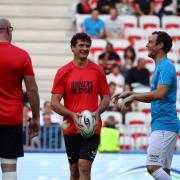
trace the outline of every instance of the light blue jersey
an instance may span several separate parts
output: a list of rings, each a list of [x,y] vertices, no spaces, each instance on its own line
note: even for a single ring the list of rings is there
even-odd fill
[[[177,116],[176,109],[176,102],[177,82],[176,71],[174,66],[171,61],[167,58],[163,58],[160,62],[156,64],[155,70],[151,81],[151,91],[155,91],[157,88],[158,84],[162,84],[170,86],[169,90],[164,100],[156,100],[151,102],[151,106],[152,124],[151,122],[152,127],[152,131],[159,130],[165,130],[169,131],[176,132],[178,133],[180,129],[180,122]]]

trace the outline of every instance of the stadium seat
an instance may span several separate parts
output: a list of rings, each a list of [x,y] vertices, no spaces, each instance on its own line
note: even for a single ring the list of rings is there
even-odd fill
[[[180,41],[180,27],[179,29],[171,28],[172,29],[168,29],[167,31],[169,35],[170,35],[173,40],[173,41],[177,42],[175,41]]]
[[[144,36],[144,32],[143,29],[139,28],[132,28],[130,29],[126,29],[125,34],[125,38],[132,44],[130,45],[134,45],[135,41],[140,40],[142,40]]]
[[[177,141],[176,146],[176,150],[178,150],[179,152],[180,148],[180,138],[178,138]]]
[[[90,14],[76,14],[76,19],[75,17],[76,21],[76,30],[77,32],[81,32],[82,30],[82,25],[84,21],[86,18],[90,17]]]
[[[143,125],[145,126],[139,125],[135,125],[137,126],[130,126],[126,127],[127,129],[127,133],[125,134],[131,137],[136,141],[137,138],[142,137],[148,136],[150,132],[148,131],[149,127],[147,129],[147,126]]]
[[[171,15],[172,16],[163,16],[161,20],[162,28],[168,29],[175,28],[180,28],[180,17]]]
[[[90,53],[94,55],[95,53],[95,52],[99,51],[103,51],[105,49],[106,45],[106,41],[102,39],[93,39],[92,42],[91,46]]]
[[[134,47],[137,53],[142,52],[146,52],[146,55],[148,51],[146,47],[146,46],[148,42],[147,40],[141,39],[143,40],[135,41],[134,46]]]
[[[120,15],[119,17],[118,15],[118,19],[124,23],[125,30],[127,28],[128,28],[132,29],[130,28],[136,28],[137,26],[137,17],[133,15]]]
[[[102,113],[101,116],[102,121],[106,121],[109,116],[112,116],[116,118],[114,119],[120,123],[118,124],[122,124],[122,114],[118,112],[110,111],[106,111]]]
[[[180,89],[177,89],[177,96],[176,97],[177,101],[180,101]],[[179,113],[179,115],[180,115],[180,114]]]
[[[124,39],[117,39],[119,40],[115,39],[110,40],[108,41],[113,44],[114,50],[117,52],[124,52],[125,48],[129,46],[130,44],[128,40]]]
[[[170,52],[167,54],[167,57],[171,60],[172,60],[173,63],[178,63],[179,59],[178,60],[178,55],[176,53]]]
[[[140,51],[142,52],[137,52],[137,60],[139,58],[143,58],[146,62],[146,64],[153,64],[154,63],[153,58],[152,60],[149,56],[148,58],[148,52],[146,51]],[[144,48],[144,50],[145,50],[145,49]]]
[[[151,28],[156,28],[160,27],[160,20],[158,16],[152,15],[143,15],[145,16],[140,16],[139,19],[139,24],[140,28],[146,29]]]
[[[137,105],[137,109],[138,111],[146,113],[146,114],[151,112],[151,104],[150,103],[146,103],[138,102]]]
[[[155,31],[167,31],[165,29],[161,28],[155,28],[157,29],[151,28],[147,28],[149,29],[144,29],[144,38],[147,39],[148,39],[149,36]]]
[[[136,145],[135,143],[136,147],[137,150],[142,150],[146,151],[148,147],[149,141],[149,137],[138,137],[136,140]]]
[[[176,104],[176,109],[177,113],[180,113],[180,101],[177,101]]]
[[[135,125],[146,125],[146,114],[142,112],[127,112],[125,116],[125,122],[126,126]]]
[[[128,136],[122,136],[119,138],[120,150],[133,150],[135,146],[135,143],[133,138]]]

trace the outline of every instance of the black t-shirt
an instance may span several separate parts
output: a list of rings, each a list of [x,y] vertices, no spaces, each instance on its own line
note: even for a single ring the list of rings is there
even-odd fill
[[[150,74],[148,70],[149,69],[144,68],[144,69],[139,70],[135,67],[131,68],[127,73],[127,75],[125,79],[125,83],[128,84],[136,83],[140,83],[144,85],[149,86],[149,80]]]
[[[115,52],[111,52],[113,53],[110,53],[108,57],[108,61],[112,62],[115,61],[120,61],[120,56]],[[99,59],[103,60],[105,57],[105,53],[101,53],[103,54],[100,54]]]
[[[140,8],[143,12],[144,14],[148,15],[150,12],[150,5],[152,1],[153,3],[153,0],[135,0],[135,3],[139,4]]]
[[[109,14],[109,11],[104,10],[103,7],[105,6],[114,7],[116,2],[118,1],[116,0],[98,0],[97,5],[97,9],[99,10],[100,14]]]

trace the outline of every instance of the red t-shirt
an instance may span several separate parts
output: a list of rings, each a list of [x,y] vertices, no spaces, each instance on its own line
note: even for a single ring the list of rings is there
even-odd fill
[[[0,42],[0,125],[13,125],[22,123],[23,105],[23,100],[22,81],[25,75],[34,75],[33,71],[32,66],[31,60],[28,54],[23,50],[14,46],[9,43],[4,42]]]
[[[103,96],[101,95],[109,94],[109,90],[106,78],[104,72],[104,71],[101,67],[90,61],[89,61],[87,66],[83,68],[80,68],[76,66],[71,62],[59,69],[55,77],[55,78],[52,91],[53,94],[62,94],[64,99],[64,106],[71,111],[76,113],[80,113],[84,110],[88,110],[92,112],[96,111],[98,107],[98,95]],[[64,116],[64,120],[67,120],[70,124],[69,128],[63,131],[64,134],[69,134],[78,133],[78,132],[75,126],[73,119],[65,117]],[[99,134],[101,129],[102,123],[101,119],[99,119],[98,122],[98,126],[96,132],[98,134]]]

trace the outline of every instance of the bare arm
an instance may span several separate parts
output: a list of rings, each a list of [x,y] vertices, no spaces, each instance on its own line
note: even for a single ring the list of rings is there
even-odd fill
[[[34,119],[38,119],[39,117],[39,105],[40,107],[39,103],[40,105],[39,100],[40,102],[39,97],[38,89],[34,76],[25,76],[25,78],[24,78],[27,94],[30,104],[32,112],[32,114]]]
[[[97,110],[95,111],[98,112],[99,115],[103,113],[108,107],[110,102],[110,96],[108,95],[104,95],[101,97],[101,101],[99,105]]]
[[[135,10],[137,13],[137,14],[141,16],[144,15],[143,11],[141,10],[139,4],[136,3],[135,6]]]
[[[155,100],[163,100],[167,94],[169,89],[169,86],[167,85],[158,85],[156,90],[151,92],[141,93],[134,93],[124,99],[122,103],[122,109],[127,109],[131,103],[135,100],[137,101],[144,102],[148,103]]]
[[[148,14],[153,15],[155,11],[154,8],[154,4],[153,1],[150,5],[150,13]]]
[[[154,100],[163,100],[168,92],[169,88],[169,86],[167,85],[158,85],[156,90],[152,92],[142,93],[135,93],[132,95],[134,100],[140,101],[143,102],[148,102],[148,103]]]
[[[77,115],[74,113],[70,111],[66,108],[65,108],[63,104],[60,103],[61,99],[62,99],[62,95],[58,94],[52,94],[51,99],[51,104],[52,110],[61,115],[65,117],[68,117],[73,119],[77,119]]]
[[[28,99],[29,100],[32,112],[32,121],[30,123],[29,130],[31,137],[33,137],[37,135],[38,135],[39,131],[39,113],[40,107],[39,109],[40,104],[38,89],[34,76],[25,76],[24,79],[27,93]]]

